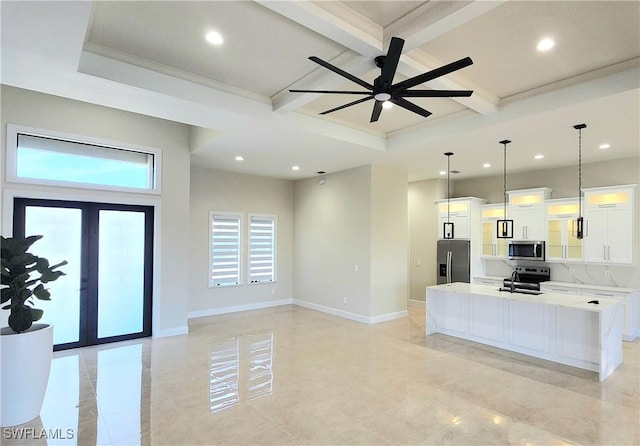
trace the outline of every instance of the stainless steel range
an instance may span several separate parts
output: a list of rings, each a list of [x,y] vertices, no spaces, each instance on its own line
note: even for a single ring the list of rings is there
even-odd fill
[[[503,287],[500,288],[500,291],[505,291],[536,295],[541,294],[540,289],[540,283],[550,280],[550,270],[548,267],[520,266],[516,266],[511,276],[511,277],[503,279]]]

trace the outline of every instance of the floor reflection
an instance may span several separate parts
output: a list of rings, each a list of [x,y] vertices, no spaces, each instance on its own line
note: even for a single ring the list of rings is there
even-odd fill
[[[253,399],[273,392],[273,333],[264,333],[231,338],[211,345],[210,386],[210,406],[211,412],[219,411],[230,407],[246,399]]]

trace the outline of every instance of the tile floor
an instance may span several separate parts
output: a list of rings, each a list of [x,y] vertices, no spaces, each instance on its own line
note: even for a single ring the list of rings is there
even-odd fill
[[[424,308],[411,306],[407,318],[369,326],[299,307],[284,306],[274,308],[192,320],[190,335],[134,341],[55,353],[46,400],[40,418],[19,427],[29,439],[10,439],[12,433],[3,428],[1,444],[130,445],[164,444],[173,445],[554,445],[640,445],[640,341],[624,344],[624,362],[605,383],[599,383],[596,374],[440,335],[424,336]]]

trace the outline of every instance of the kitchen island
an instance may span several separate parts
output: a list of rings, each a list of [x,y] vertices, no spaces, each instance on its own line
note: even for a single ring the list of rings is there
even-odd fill
[[[495,286],[461,283],[454,283],[426,287],[426,335],[440,333],[568,365],[596,372],[602,382],[622,363],[622,308],[619,300],[610,298],[595,298],[586,296],[549,293],[530,295],[499,291]],[[597,300],[598,304],[588,302]]]

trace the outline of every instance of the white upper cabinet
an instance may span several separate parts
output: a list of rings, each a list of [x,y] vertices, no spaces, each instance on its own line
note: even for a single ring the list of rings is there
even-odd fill
[[[585,189],[584,194],[585,211],[584,215],[586,232],[584,240],[584,262],[623,264],[633,264],[633,257],[634,233],[633,226],[635,185],[621,186]]]
[[[546,259],[549,261],[572,262],[581,262],[583,259],[583,242],[577,238],[575,222],[579,215],[579,203],[578,199],[558,199],[556,200],[549,200],[545,203],[546,213]]]
[[[438,200],[436,203],[438,211],[438,239],[451,238],[445,235],[444,231],[445,223],[450,222],[454,224],[454,228],[453,239],[472,239],[472,225],[477,225],[479,221],[479,214],[480,216],[479,206],[487,201],[485,200],[473,197],[466,197],[464,198],[456,198],[448,200]]]
[[[548,188],[531,189],[514,191],[508,191],[509,201],[509,206],[507,219],[511,219],[514,221],[513,240],[545,240],[545,213],[544,202],[551,196],[552,189]]]

